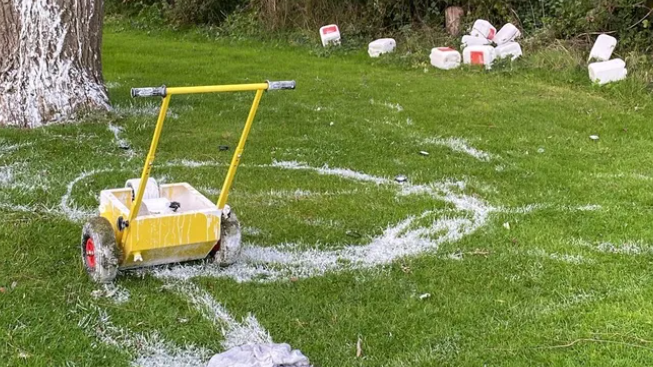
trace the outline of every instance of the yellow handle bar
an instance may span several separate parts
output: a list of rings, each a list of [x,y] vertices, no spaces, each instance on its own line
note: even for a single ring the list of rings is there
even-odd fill
[[[204,86],[190,87],[181,87],[167,88],[167,86],[143,88],[132,88],[131,93],[131,97],[149,97],[156,96],[165,97],[169,95],[182,94],[212,93],[215,92],[231,92],[246,91],[269,90],[294,89],[296,85],[295,81],[268,81],[264,83],[247,84],[229,85]]]

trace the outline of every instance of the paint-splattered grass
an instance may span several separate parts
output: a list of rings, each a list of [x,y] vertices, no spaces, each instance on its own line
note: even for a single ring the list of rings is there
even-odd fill
[[[615,97],[627,87],[616,85],[609,90],[560,83],[538,72],[404,71],[374,65],[362,54],[319,59],[302,49],[270,48],[263,45],[198,42],[168,34],[154,37],[110,27],[105,36],[105,74],[117,114],[109,123],[54,126],[33,131],[0,130],[0,361],[11,366],[92,365],[204,365],[212,353],[241,342],[285,342],[303,351],[316,366],[551,365],[608,365],[617,358],[625,365],[650,365],[653,333],[648,325],[653,314],[650,264],[653,254],[651,170],[646,165],[653,150],[653,105],[644,103],[631,110],[632,101]],[[157,100],[130,100],[129,87],[252,82],[268,79],[297,79],[297,91],[266,93],[229,200],[244,226],[244,241],[249,245],[242,262],[226,270],[201,262],[123,274],[115,288],[100,289],[89,282],[81,266],[78,244],[82,221],[97,211],[99,190],[121,186],[139,173],[153,128]],[[249,108],[251,93],[173,98],[153,175],[168,182],[187,182],[215,200]],[[394,178],[404,175],[408,181],[400,185]],[[570,80],[586,80],[581,71]]]

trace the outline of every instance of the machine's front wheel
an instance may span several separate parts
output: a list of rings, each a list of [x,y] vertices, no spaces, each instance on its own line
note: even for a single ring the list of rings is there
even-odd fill
[[[240,256],[242,249],[240,224],[234,212],[233,212],[228,209],[223,212],[221,220],[221,229],[220,240],[213,255],[214,262],[222,266],[227,266],[236,262]]]
[[[86,271],[94,282],[101,283],[110,283],[116,278],[118,270],[120,255],[120,250],[117,244],[114,232],[110,223],[106,218],[100,217],[94,217],[87,222],[83,228],[81,240],[81,251],[82,261]]]

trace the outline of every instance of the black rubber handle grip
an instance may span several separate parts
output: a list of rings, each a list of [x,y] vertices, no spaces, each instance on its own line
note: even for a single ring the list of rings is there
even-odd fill
[[[268,85],[268,90],[291,90],[296,88],[296,83],[293,79],[293,81],[267,81]]]
[[[167,93],[166,90],[166,85],[160,87],[138,88],[131,88],[131,94],[132,98],[141,97],[165,97]]]

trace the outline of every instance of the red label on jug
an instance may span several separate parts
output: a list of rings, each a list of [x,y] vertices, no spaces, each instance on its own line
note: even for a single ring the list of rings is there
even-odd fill
[[[485,64],[484,59],[484,53],[480,51],[472,51],[470,57],[471,55],[471,63],[477,65],[483,65]]]
[[[337,26],[331,26],[329,27],[323,28],[322,34],[323,33],[325,35],[332,33],[339,31],[338,30]]]

